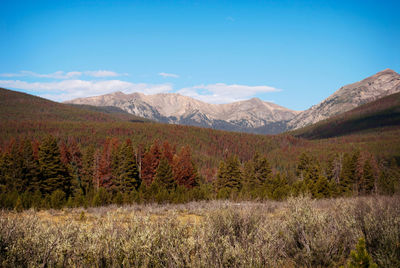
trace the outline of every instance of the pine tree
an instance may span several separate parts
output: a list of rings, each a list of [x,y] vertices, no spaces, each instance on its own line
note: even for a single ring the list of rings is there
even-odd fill
[[[4,168],[7,187],[9,191],[16,191],[20,193],[24,191],[26,187],[26,182],[24,181],[23,168],[23,158],[22,158],[20,145],[17,141],[13,140],[9,146],[9,150],[8,154],[5,159],[5,164]]]
[[[286,177],[282,175],[278,172],[275,177],[273,177],[270,181],[270,190],[268,196],[269,197],[275,200],[281,200],[285,198],[289,195],[290,187]]]
[[[168,162],[167,158],[162,158],[159,163],[159,165],[156,171],[154,183],[163,188],[168,189],[166,190],[171,191],[176,188],[176,184],[173,175],[172,169]]]
[[[95,150],[94,146],[89,146],[83,151],[82,158],[82,183],[83,193],[85,196],[88,192],[93,190],[93,183],[95,172],[95,160],[94,158],[95,154]]]
[[[95,150],[94,146],[88,146],[84,152],[82,158],[82,180],[83,194],[86,195],[89,191],[93,190],[93,181],[95,173],[94,167],[95,165],[95,157],[94,159],[95,154]]]
[[[358,152],[354,152],[352,156],[348,154],[345,154],[343,160],[343,165],[340,176],[340,181],[338,187],[338,191],[339,195],[351,195],[353,192],[355,187],[354,186],[355,182],[356,170],[356,163],[357,165],[359,155]]]
[[[373,192],[375,187],[375,178],[372,166],[370,161],[369,159],[364,163],[363,172],[363,177],[361,181],[361,193],[365,194],[369,194]]]
[[[318,179],[315,183],[313,187],[313,191],[312,192],[314,197],[317,198],[326,198],[331,196],[331,186],[328,180],[325,176],[320,175]]]
[[[225,184],[226,179],[227,181],[226,175],[227,177],[226,170],[226,166],[224,161],[220,161],[217,175],[217,179],[215,183],[215,184],[217,191],[218,191],[224,188]]]
[[[112,156],[112,152],[117,145],[117,141],[111,139],[107,139],[103,145],[102,151],[97,153],[95,158],[96,168],[95,175],[96,185],[96,189],[102,187],[108,189],[112,187],[113,183]]]
[[[162,148],[162,156],[166,158],[171,166],[171,163],[172,165],[174,154],[175,156],[175,148],[171,146],[168,142],[169,141],[164,141]]]
[[[360,238],[357,245],[355,250],[351,251],[350,258],[351,258],[348,262],[347,267],[352,268],[376,268],[378,267],[373,261],[366,248],[365,238]]]
[[[377,184],[377,187],[378,193],[383,194],[387,194],[392,195],[397,191],[399,190],[400,178],[400,171],[398,167],[397,166],[395,159],[392,159],[388,165],[386,162],[381,163],[381,167],[380,170],[381,170]]]
[[[24,177],[25,184],[24,191],[27,190],[31,192],[35,192],[35,191],[40,189],[40,185],[41,177],[40,168],[38,160],[35,159],[31,142],[29,140],[25,140],[23,144],[22,152],[21,152],[23,160],[23,168],[22,172]]]
[[[144,183],[148,186],[151,184],[154,178],[158,166],[161,158],[161,151],[159,147],[158,141],[155,141],[148,152],[146,153],[145,154],[142,160],[141,167],[141,178]]]
[[[257,153],[256,153],[253,159],[254,171],[254,176],[253,180],[256,187],[259,187],[263,185],[267,182],[270,177],[272,173],[272,170],[270,165],[266,157],[262,157]]]
[[[197,185],[197,181],[196,180],[197,174],[196,169],[193,162],[192,163],[190,148],[188,147],[183,147],[179,153],[179,154],[175,155],[173,161],[173,171],[174,177],[178,185],[181,185],[186,187],[187,188],[191,188]]]
[[[296,175],[302,180],[303,180],[305,176],[305,172],[307,172],[310,168],[311,162],[312,164],[312,160],[311,158],[307,153],[303,152],[300,156],[299,158],[297,167],[296,171]]]
[[[61,162],[62,161],[64,165],[68,168],[68,171],[71,176],[71,193],[74,195],[82,195],[85,191],[82,181],[83,172],[82,167],[82,154],[76,140],[69,138],[67,142],[62,141],[59,147],[60,149]]]
[[[218,179],[220,183],[220,188],[229,190],[229,191],[233,190],[236,191],[240,189],[241,187],[241,178],[242,176],[240,168],[240,163],[237,157],[238,156],[231,156],[227,159],[226,163],[220,165],[220,169],[218,173]]]
[[[120,186],[123,193],[127,193],[138,189],[141,183],[140,177],[139,176],[139,172],[138,168],[134,154],[132,144],[130,140],[127,140],[125,144],[121,146],[119,160],[120,158],[120,177],[119,175]]]
[[[71,179],[64,164],[61,161],[60,152],[55,138],[51,136],[47,136],[42,142],[39,148],[39,160],[42,176],[43,174],[43,180],[41,184],[41,188],[42,192],[46,194],[50,194],[58,189],[68,194],[70,186]]]

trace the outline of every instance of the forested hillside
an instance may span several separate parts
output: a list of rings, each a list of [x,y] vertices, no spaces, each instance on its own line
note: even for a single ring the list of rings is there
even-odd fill
[[[319,139],[345,135],[362,131],[375,131],[385,127],[400,128],[400,93],[396,93],[363,105],[345,113],[338,115],[304,128],[291,132],[295,136],[310,139]]]
[[[67,204],[71,206],[86,205],[99,205],[111,203],[164,201],[181,202],[196,199],[225,198],[254,199],[282,199],[289,195],[308,193],[317,198],[333,196],[360,195],[375,193],[391,194],[399,190],[400,130],[396,128],[387,130],[381,129],[359,135],[350,135],[337,138],[311,141],[289,135],[268,136],[229,132],[193,127],[145,122],[133,122],[114,115],[78,108],[7,90],[1,90],[1,102],[0,142],[1,146],[0,167],[2,193],[1,206],[11,208],[17,206],[58,207]]]

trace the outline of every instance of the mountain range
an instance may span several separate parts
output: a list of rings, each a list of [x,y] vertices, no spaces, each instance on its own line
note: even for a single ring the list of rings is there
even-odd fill
[[[321,102],[302,112],[291,110],[273,103],[263,101],[257,98],[225,104],[210,104],[189,97],[174,93],[166,93],[151,95],[147,95],[140,93],[126,94],[119,92],[98,96],[76,99],[65,102],[71,104],[82,104],[86,105],[116,107],[128,113],[141,117],[160,122],[213,128],[215,129],[263,134],[274,134],[297,129],[307,126],[328,118],[348,111],[365,104],[400,91],[400,75],[392,70],[386,69],[361,81],[351,84],[342,87],[326,99]]]

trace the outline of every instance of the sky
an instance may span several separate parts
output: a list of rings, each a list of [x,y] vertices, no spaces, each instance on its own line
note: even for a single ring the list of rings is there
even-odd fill
[[[63,101],[81,97],[94,96],[119,91],[127,93],[140,92],[147,94],[175,92],[211,103],[227,103],[256,97],[295,110],[304,110],[326,98],[342,86],[355,82],[388,68],[400,73],[400,1],[350,1],[205,1],[37,1],[0,0],[0,87],[17,90],[57,101]]]

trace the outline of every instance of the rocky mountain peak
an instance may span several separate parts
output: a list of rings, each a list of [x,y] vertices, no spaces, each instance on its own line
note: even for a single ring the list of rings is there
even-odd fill
[[[269,102],[265,102],[258,98],[225,104],[213,104],[207,103],[176,93],[162,93],[151,95],[146,95],[142,93],[125,94],[121,92],[114,92],[114,93],[101,96],[78,99],[67,102],[78,104],[87,104],[97,106],[115,106],[135,115],[162,122],[211,127],[220,129],[253,132],[257,132],[257,129],[262,128],[262,133],[274,133],[285,131],[285,124],[280,124],[274,127],[272,132],[270,132],[264,127],[279,122],[284,122],[292,118],[298,113],[286,108]]]
[[[348,111],[361,105],[398,92],[400,91],[400,75],[391,69],[386,69],[358,82],[347,85],[342,87],[322,102],[299,114],[292,119],[288,124],[288,129],[297,129],[317,122],[338,114]]]

